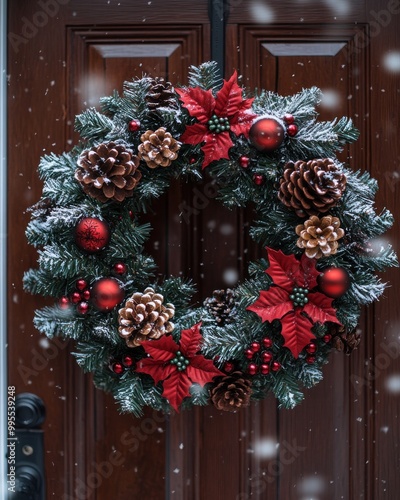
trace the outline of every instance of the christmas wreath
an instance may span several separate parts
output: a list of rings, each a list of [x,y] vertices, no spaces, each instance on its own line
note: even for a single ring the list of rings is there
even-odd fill
[[[386,287],[374,273],[398,264],[392,247],[377,240],[394,222],[389,211],[374,212],[374,197],[378,184],[365,172],[353,171],[336,158],[336,153],[359,136],[349,118],[324,122],[318,121],[315,109],[322,95],[314,86],[288,98],[264,90],[251,97],[238,84],[236,72],[228,81],[220,81],[215,62],[191,68],[188,87],[175,88],[162,78],[145,77],[124,83],[124,93],[101,98],[102,113],[91,108],[76,117],[76,128],[83,140],[70,153],[44,155],[38,169],[44,183],[42,199],[31,208],[32,218],[26,230],[28,241],[39,248],[38,268],[25,272],[24,287],[32,293],[54,297],[56,302],[35,312],[34,324],[45,335],[76,339],[76,361],[87,372],[92,372],[97,387],[112,392],[123,411],[139,415],[145,404],[162,411],[212,403],[217,409],[234,411],[273,392],[282,407],[292,408],[303,399],[302,387],[311,387],[322,379],[321,368],[333,347],[348,353],[361,341],[357,326],[361,306],[375,301]],[[250,231],[255,242],[266,249],[263,259],[249,263],[249,278],[233,289],[215,290],[200,307],[189,306],[194,289],[190,280],[173,277],[155,281],[155,261],[143,251],[143,243],[149,238],[150,224],[141,221],[149,203],[167,189],[172,178],[187,176],[201,180],[205,174],[213,177],[219,185],[219,198],[226,207],[253,205],[258,217]]]

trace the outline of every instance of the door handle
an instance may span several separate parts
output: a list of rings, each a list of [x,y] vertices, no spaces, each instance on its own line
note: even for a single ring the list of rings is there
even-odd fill
[[[42,399],[34,394],[28,393],[21,393],[15,397],[15,432],[16,438],[15,461],[15,477],[16,481],[15,491],[9,495],[9,500],[45,500],[45,481],[44,458],[44,432],[40,427],[45,418],[45,407]]]

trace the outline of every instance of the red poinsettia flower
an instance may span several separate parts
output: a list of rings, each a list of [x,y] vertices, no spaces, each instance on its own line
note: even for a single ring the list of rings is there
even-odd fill
[[[316,269],[316,260],[308,258],[304,253],[299,261],[292,255],[287,255],[267,247],[269,267],[265,272],[273,279],[274,284],[267,291],[262,290],[257,300],[246,309],[256,313],[261,318],[263,322],[281,319],[282,328],[281,332],[285,340],[284,346],[290,349],[294,357],[298,357],[300,353],[315,337],[311,330],[314,323],[324,323],[328,321],[341,324],[336,315],[336,311],[332,306],[333,299],[317,291],[312,291],[317,285],[317,278],[320,273]]]
[[[163,395],[169,402],[173,408],[177,411],[184,398],[190,396],[189,389],[195,382],[203,386],[215,377],[225,375],[214,366],[212,361],[197,353],[203,338],[200,332],[201,323],[197,323],[189,329],[182,330],[179,345],[175,342],[171,336],[164,336],[157,340],[144,341],[141,345],[151,357],[143,359],[136,370],[140,373],[145,373],[151,376],[156,384],[161,381],[163,382]]]
[[[229,158],[229,150],[233,145],[230,134],[231,132],[238,136],[242,134],[248,138],[250,126],[256,116],[248,111],[254,99],[242,99],[242,90],[237,83],[237,75],[236,70],[231,78],[225,82],[215,98],[210,90],[206,91],[198,87],[182,89],[176,89],[185,108],[189,111],[190,115],[198,119],[198,123],[187,126],[185,131],[180,140],[185,143],[195,145],[205,143],[201,149],[204,154],[203,169],[213,161],[223,158]]]

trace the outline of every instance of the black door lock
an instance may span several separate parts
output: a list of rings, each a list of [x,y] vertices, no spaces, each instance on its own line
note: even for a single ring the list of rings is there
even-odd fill
[[[9,494],[9,500],[45,500],[44,444],[43,434],[43,430],[38,427],[44,422],[45,416],[45,407],[43,401],[36,395],[29,393],[21,393],[15,397],[15,421],[16,425],[15,432],[16,437],[15,458],[15,491]]]

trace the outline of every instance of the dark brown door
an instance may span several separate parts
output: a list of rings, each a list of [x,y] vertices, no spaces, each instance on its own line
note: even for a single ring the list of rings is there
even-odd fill
[[[87,106],[96,106],[100,96],[121,88],[123,80],[146,73],[165,77],[176,83],[186,83],[188,66],[211,58],[208,1],[134,1],[23,0],[9,3],[8,52],[9,93],[8,166],[9,337],[8,342],[9,382],[20,392],[34,392],[46,402],[45,441],[48,498],[75,499],[224,499],[367,499],[399,498],[399,435],[400,351],[394,347],[399,341],[399,309],[395,299],[400,277],[396,270],[383,278],[393,283],[382,300],[362,315],[363,343],[350,359],[339,353],[332,355],[322,384],[307,393],[301,407],[291,411],[278,411],[273,397],[239,414],[223,415],[208,406],[167,418],[150,410],[141,419],[119,414],[113,399],[93,387],[90,377],[81,373],[70,354],[73,345],[42,338],[32,325],[33,310],[45,301],[24,294],[21,283],[23,271],[35,265],[36,252],[25,243],[24,230],[30,216],[25,209],[39,199],[42,188],[35,172],[41,154],[69,150],[77,139],[73,131],[73,117]],[[400,75],[399,1],[298,1],[264,2],[232,0],[226,2],[225,63],[227,77],[236,67],[248,87],[263,87],[286,95],[312,85],[322,87],[326,96],[321,106],[321,118],[351,115],[362,132],[360,140],[342,155],[355,168],[368,169],[381,185],[376,206],[397,212],[400,149],[398,144]],[[241,230],[251,222],[252,212],[226,212],[208,194],[207,203],[199,204],[199,193],[208,193],[206,186],[174,185],[155,206],[151,219],[154,237],[149,247],[164,273],[191,275],[198,284],[200,301],[215,288],[228,285],[233,276],[245,277],[246,261],[261,253]],[[196,208],[189,223],[178,221],[182,200]],[[387,237],[399,251],[399,221]],[[220,1],[211,4],[221,12]]]

